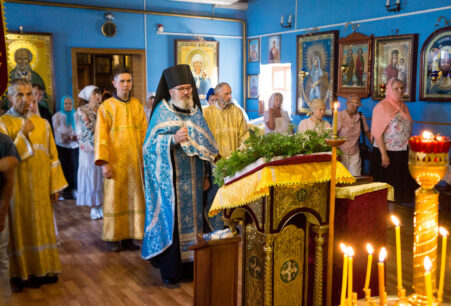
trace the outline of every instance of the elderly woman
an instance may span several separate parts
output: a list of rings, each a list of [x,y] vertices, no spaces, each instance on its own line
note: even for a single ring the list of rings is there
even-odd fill
[[[408,171],[408,140],[412,132],[412,119],[406,104],[402,101],[405,89],[404,84],[400,79],[392,79],[387,83],[386,98],[377,104],[373,111],[371,134],[373,141],[374,150],[371,158],[371,166],[370,173],[374,178],[375,181],[380,181],[385,182],[393,186],[395,190],[395,203],[410,203],[413,198],[414,183]]]
[[[60,110],[52,116],[52,121],[54,129],[55,142],[57,146],[58,154],[60,160],[64,175],[69,185],[63,192],[63,197],[67,199],[73,199],[76,194],[77,185],[78,155],[78,144],[75,129],[76,114],[74,108],[74,102],[71,96],[66,95],[61,98],[60,105]]]
[[[264,112],[265,134],[274,132],[283,133],[287,134],[291,132],[290,127],[291,120],[288,112],[282,109],[283,101],[283,96],[280,92],[276,92],[271,95],[269,99],[269,109]]]
[[[76,203],[79,206],[85,205],[91,207],[90,216],[92,220],[103,218],[103,211],[101,206],[103,202],[103,181],[102,168],[94,165],[94,135],[96,123],[97,111],[102,98],[100,89],[93,85],[88,85],[80,92],[78,97],[89,102],[78,108],[77,113],[78,121],[77,119],[76,129],[80,151],[79,152],[78,187],[78,195]]]
[[[360,134],[363,132],[368,139],[371,139],[370,131],[366,121],[362,114],[358,112],[358,108],[361,106],[361,102],[360,98],[354,95],[351,95],[347,97],[345,110],[338,112],[337,121],[337,128],[338,136],[346,139],[345,143],[338,148],[344,153],[340,156],[340,160],[353,176],[361,176],[362,164],[359,147]],[[363,127],[364,131],[361,131],[361,124]]]
[[[322,119],[324,117],[326,106],[325,101],[319,99],[315,99],[311,101],[310,108],[312,112],[310,117],[301,121],[298,127],[298,132],[303,132],[307,130],[314,130],[321,133],[326,131],[326,130],[331,128],[330,123]]]

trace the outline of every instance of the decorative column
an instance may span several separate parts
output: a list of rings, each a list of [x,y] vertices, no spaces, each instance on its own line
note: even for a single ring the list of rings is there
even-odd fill
[[[315,242],[315,253],[314,276],[313,299],[313,306],[323,306],[323,283],[324,249],[325,240],[324,234],[328,232],[328,228],[327,224],[326,226],[314,226],[313,229],[315,236],[314,240]]]

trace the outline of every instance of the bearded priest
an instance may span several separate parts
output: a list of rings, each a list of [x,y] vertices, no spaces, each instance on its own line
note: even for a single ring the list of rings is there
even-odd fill
[[[218,153],[217,145],[202,115],[202,110],[193,76],[188,65],[176,65],[163,71],[158,87],[152,110],[143,148],[144,166],[146,211],[144,237],[142,251],[142,258],[151,260],[152,264],[159,267],[163,281],[167,284],[173,284],[178,282],[184,277],[190,277],[192,271],[193,251],[187,250],[191,245],[195,244],[197,235],[203,233],[203,191],[209,188],[209,168]]]

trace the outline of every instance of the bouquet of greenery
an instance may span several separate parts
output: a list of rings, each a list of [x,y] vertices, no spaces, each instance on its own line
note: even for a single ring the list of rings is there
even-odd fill
[[[290,157],[301,154],[310,154],[320,152],[327,152],[331,151],[331,147],[325,143],[325,138],[331,138],[331,130],[326,130],[322,132],[318,132],[311,130],[301,133],[297,133],[293,135],[288,135],[277,133],[271,133],[263,135],[259,135],[256,133],[251,133],[251,135],[238,150],[234,151],[227,159],[222,159],[217,162],[216,167],[213,171],[214,178],[214,182],[220,186],[224,185],[224,178],[232,175],[261,158],[265,158],[268,163],[272,158],[277,156]]]

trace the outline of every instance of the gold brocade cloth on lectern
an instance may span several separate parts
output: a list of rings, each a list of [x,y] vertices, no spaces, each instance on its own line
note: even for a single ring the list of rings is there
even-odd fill
[[[322,305],[324,288],[324,261],[326,235],[328,231],[329,189],[331,174],[331,153],[318,153],[317,154],[296,156],[289,158],[277,157],[268,162],[261,159],[225,180],[225,185],[219,189],[209,213],[211,216],[222,210],[224,223],[232,227],[242,223],[243,259],[242,279],[243,293],[243,305]],[[342,164],[337,163],[337,183],[353,183],[355,179]]]
[[[286,165],[267,166],[229,185],[225,185],[219,189],[208,215],[213,216],[223,209],[239,207],[250,203],[269,195],[270,187],[275,186],[303,184],[326,182],[330,181],[331,171],[331,162],[314,162],[310,163],[306,163]],[[337,183],[352,183],[356,180],[341,163],[337,161],[337,168],[336,175]]]

